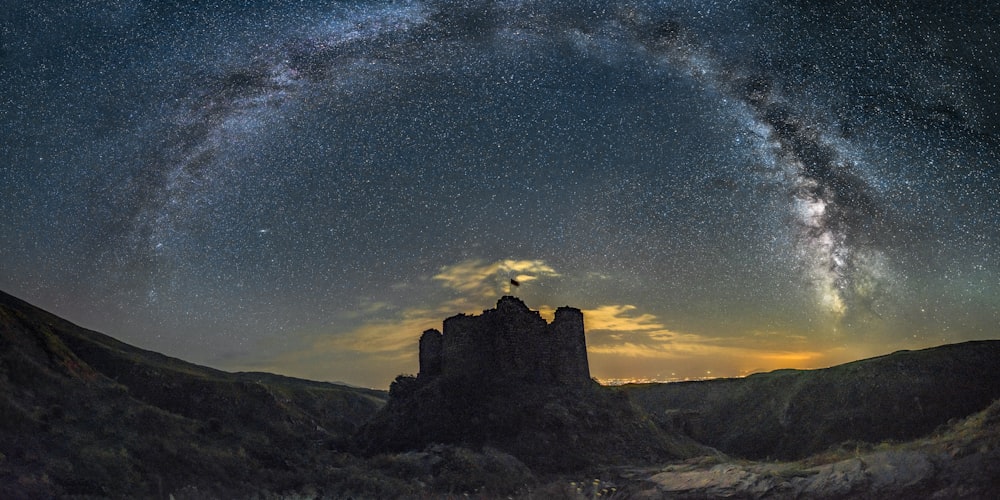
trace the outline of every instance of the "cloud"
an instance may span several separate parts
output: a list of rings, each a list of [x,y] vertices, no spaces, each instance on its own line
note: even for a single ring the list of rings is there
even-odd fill
[[[261,359],[250,360],[233,368],[272,371],[311,379],[342,381],[358,385],[386,388],[397,374],[416,372],[419,336],[429,328],[441,329],[444,318],[461,313],[477,313],[500,294],[508,292],[510,278],[523,282],[561,276],[542,260],[511,260],[491,262],[469,260],[441,268],[432,280],[440,286],[428,291],[424,307],[397,308],[387,302],[365,301],[356,312],[343,315],[353,325],[339,329],[333,326],[282,340],[299,345]],[[788,332],[770,331],[724,337],[674,330],[660,317],[630,304],[601,304],[594,307],[582,309],[592,375],[602,379],[627,378],[640,373],[665,373],[660,379],[714,376],[737,376],[780,368],[816,368],[847,360],[844,353],[831,346],[824,348],[808,338]],[[545,304],[535,306],[543,317],[551,321],[555,309]]]
[[[665,328],[653,314],[635,314],[636,306],[632,305],[603,305],[596,308],[584,310],[585,325],[588,330],[635,331],[657,330]]]
[[[442,317],[424,314],[427,311],[409,310],[403,312],[403,317],[392,319],[367,322],[350,331],[335,335],[326,336],[318,340],[312,345],[312,349],[331,351],[344,351],[367,354],[374,354],[386,358],[406,357],[410,352],[415,352],[417,339],[422,332],[430,328],[441,328]]]
[[[461,313],[476,313],[482,310],[486,299],[495,300],[500,293],[509,293],[512,278],[524,283],[546,277],[558,277],[558,273],[543,261],[506,259],[494,262],[468,260],[442,267],[432,279],[442,287],[427,294],[428,303],[425,307],[395,308],[391,303],[380,301],[363,301],[359,309],[344,314],[342,318],[357,325],[339,330],[335,327],[321,328],[319,332],[299,333],[299,346],[268,357],[234,364],[235,369],[265,370],[319,380],[333,380],[371,387],[387,387],[394,377],[400,373],[416,371],[419,338],[421,333],[430,328],[441,329],[443,319]],[[458,292],[458,297],[451,294],[440,295],[442,291]]]
[[[299,347],[262,358],[233,363],[233,369],[262,371],[268,371],[315,380],[339,381],[366,387],[387,388],[392,380],[401,373],[414,373],[417,368],[418,343],[420,334],[430,328],[441,328],[442,316],[441,311],[425,309],[408,309],[391,318],[367,321],[349,330],[341,331],[331,328],[319,332],[301,333]]]
[[[585,327],[588,335],[588,350],[594,353],[611,354],[634,357],[672,357],[681,353],[689,354],[693,351],[703,351],[705,347],[714,344],[715,340],[692,334],[684,334],[669,330],[656,315],[639,312],[637,306],[626,304],[611,304],[583,310]]]
[[[783,368],[814,368],[833,365],[845,358],[838,347],[816,345],[803,336],[785,332],[756,332],[736,337],[717,337],[670,330],[657,315],[642,312],[634,305],[611,304],[583,310],[592,374],[600,379],[628,378],[640,370],[648,373],[667,372],[663,379],[714,376],[741,376],[746,374]]]
[[[542,277],[556,277],[560,276],[553,268],[541,260],[518,260],[509,259],[493,262],[487,262],[480,260],[467,260],[453,265],[441,267],[439,273],[432,278],[439,281],[446,287],[472,297],[494,298],[498,293],[510,293],[510,279],[514,279],[522,283],[536,280]]]

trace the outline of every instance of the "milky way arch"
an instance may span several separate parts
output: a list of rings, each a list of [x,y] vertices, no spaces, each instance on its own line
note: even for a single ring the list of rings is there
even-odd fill
[[[799,242],[800,259],[824,309],[840,318],[854,309],[877,314],[875,299],[885,289],[886,263],[879,252],[877,238],[888,212],[876,200],[858,169],[842,141],[830,136],[829,125],[799,110],[782,95],[782,89],[767,76],[724,63],[674,18],[656,18],[633,9],[619,9],[592,15],[567,16],[553,11],[535,11],[529,16],[525,6],[506,8],[483,4],[435,7],[414,3],[374,10],[358,9],[319,28],[311,36],[298,38],[260,53],[247,65],[231,68],[207,83],[200,93],[179,101],[154,158],[133,181],[134,213],[126,248],[115,249],[117,261],[137,259],[155,264],[148,269],[155,274],[177,263],[156,264],[159,259],[169,259],[174,245],[182,245],[189,231],[198,231],[196,219],[205,218],[215,204],[226,202],[221,194],[239,173],[240,151],[231,145],[253,142],[254,134],[265,128],[284,127],[285,108],[307,105],[315,88],[342,93],[342,99],[361,99],[366,88],[419,77],[419,68],[440,47],[476,43],[486,38],[502,44],[504,36],[576,38],[579,50],[601,50],[601,44],[612,44],[615,50],[632,50],[680,72],[732,100],[732,113],[742,115],[748,129],[755,131],[760,157],[787,191],[790,227]],[[156,300],[156,286],[149,287],[147,299]]]

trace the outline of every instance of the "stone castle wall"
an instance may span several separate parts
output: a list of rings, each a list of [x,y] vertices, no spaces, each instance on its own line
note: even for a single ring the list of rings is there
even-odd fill
[[[499,300],[495,309],[486,310],[479,316],[461,314],[445,319],[442,333],[435,330],[425,331],[420,340],[420,371],[418,378],[434,377],[441,374],[476,379],[501,378],[517,378],[539,383],[576,384],[590,381],[582,313],[577,308],[559,307],[552,323],[548,324],[537,311],[532,311],[520,300],[514,297],[506,296]]]

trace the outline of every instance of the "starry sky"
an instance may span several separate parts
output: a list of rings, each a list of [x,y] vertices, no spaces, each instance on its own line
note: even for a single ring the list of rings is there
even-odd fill
[[[448,316],[491,308],[502,295],[514,294],[545,315],[566,304],[584,310],[592,374],[598,378],[666,380],[741,375],[780,368],[821,367],[889,352],[999,336],[1000,293],[1000,8],[995,2],[774,0],[548,1],[38,0],[1,0],[0,30],[0,288],[68,319],[138,346],[225,370],[258,370],[385,389],[396,374],[417,372],[417,338]]]

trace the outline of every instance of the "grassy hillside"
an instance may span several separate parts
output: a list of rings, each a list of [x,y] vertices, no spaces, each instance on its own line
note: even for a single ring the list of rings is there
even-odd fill
[[[386,393],[266,374],[221,372],[132,347],[96,332],[86,330],[0,292],[0,498],[30,498],[54,495],[161,496],[186,489],[208,495],[241,496],[264,492],[294,490],[325,476],[344,459],[337,448],[383,405]]]
[[[626,386],[625,390],[663,427],[682,431],[696,440],[738,457],[795,459],[819,452],[849,440],[872,442],[912,439],[926,434],[953,418],[961,418],[984,408],[1000,395],[1000,341],[975,341],[916,351],[905,351],[819,370],[783,370],[736,379]]]

